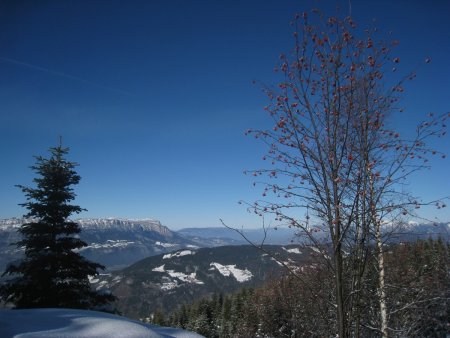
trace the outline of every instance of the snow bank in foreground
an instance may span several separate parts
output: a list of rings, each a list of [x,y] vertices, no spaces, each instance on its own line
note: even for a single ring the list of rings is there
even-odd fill
[[[118,316],[100,312],[92,311],[65,309],[28,309],[26,310],[0,310],[0,337],[5,338],[123,338],[168,338],[172,337],[177,338],[200,338],[200,335],[179,329],[162,327],[143,323]]]

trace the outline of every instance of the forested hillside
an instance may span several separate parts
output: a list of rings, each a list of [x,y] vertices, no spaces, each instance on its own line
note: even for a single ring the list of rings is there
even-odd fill
[[[155,313],[153,323],[180,327],[195,331],[207,337],[331,337],[336,331],[336,322],[333,313],[334,304],[321,296],[327,294],[326,289],[332,287],[332,278],[326,270],[315,267],[303,268],[303,279],[288,274],[281,278],[275,278],[262,287],[242,290],[231,295],[215,294],[211,297],[202,299],[192,304],[184,304],[171,314]],[[389,327],[398,337],[445,337],[449,334],[448,321],[450,317],[450,278],[448,273],[449,263],[450,245],[439,239],[397,244],[385,250],[387,298],[389,308]],[[362,311],[350,315],[363,317],[362,324],[358,329],[361,337],[376,337],[380,335],[378,330],[379,324],[377,298],[373,295],[360,300],[363,305],[359,307]],[[370,284],[363,287],[376,291],[376,278],[366,279]],[[368,273],[375,277],[376,264],[372,259]]]
[[[116,307],[121,313],[131,318],[142,319],[150,317],[159,310],[167,313],[176,309],[179,304],[192,302],[202,297],[210,296],[218,292],[230,293],[245,287],[255,287],[260,286],[266,281],[280,276],[286,272],[285,266],[295,268],[305,266],[317,260],[318,253],[310,248],[296,245],[282,246],[264,246],[268,253],[263,252],[252,246],[226,246],[213,248],[185,249],[162,255],[149,257],[121,270],[99,275],[91,280],[92,286],[97,289],[111,290],[117,297]]]

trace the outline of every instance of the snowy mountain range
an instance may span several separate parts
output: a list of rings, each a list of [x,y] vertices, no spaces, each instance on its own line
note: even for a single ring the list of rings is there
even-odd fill
[[[79,237],[89,245],[80,250],[83,255],[92,260],[106,266],[108,270],[113,270],[123,268],[147,257],[166,253],[182,249],[194,249],[202,247],[213,247],[229,245],[242,245],[247,243],[238,233],[224,227],[214,228],[190,228],[174,231],[163,225],[157,220],[151,219],[135,219],[102,218],[98,219],[82,219],[76,220],[80,225],[82,229]],[[23,257],[23,251],[11,244],[17,242],[20,238],[17,230],[25,220],[18,218],[0,220],[0,271],[4,270],[7,264]],[[450,227],[448,223],[430,224],[420,224],[410,223],[403,229],[396,231],[390,242],[409,241],[421,238],[436,237],[440,236],[448,240]],[[279,228],[278,230],[269,229],[265,243],[283,245],[291,242],[298,243],[294,230],[290,229]],[[264,237],[264,231],[260,229],[246,229],[245,233],[246,237],[255,243],[260,243]]]
[[[84,219],[76,220],[80,225],[82,229],[79,237],[89,245],[80,250],[83,255],[89,259],[104,265],[109,269],[115,269],[127,266],[139,260],[150,256],[168,252],[182,248],[191,247],[197,248],[196,243],[179,235],[162,225],[159,221],[147,219],[141,220],[118,219],[108,218],[106,219]],[[17,231],[20,226],[26,220],[14,218],[12,219],[0,220],[0,270],[4,269],[6,264],[19,258],[23,255],[23,251],[10,244],[18,241],[20,237]]]
[[[89,245],[79,251],[89,259],[102,264],[111,270],[123,268],[144,258],[185,248],[213,247],[227,245],[241,245],[247,243],[237,233],[226,228],[194,228],[184,229],[176,232],[161,224],[158,220],[148,219],[99,218],[101,219],[79,219],[75,221],[83,228],[79,237]],[[24,251],[11,244],[21,239],[17,231],[26,220],[20,218],[0,219],[0,271],[4,270],[7,264],[22,257]],[[267,243],[276,244],[289,243],[294,232],[273,231],[273,235]],[[245,231],[249,238],[258,242],[263,236],[262,231],[254,229]]]

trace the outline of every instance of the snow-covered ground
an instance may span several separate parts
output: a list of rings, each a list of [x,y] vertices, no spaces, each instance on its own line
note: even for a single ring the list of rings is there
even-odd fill
[[[298,249],[300,248],[295,248],[287,249],[283,247],[283,250],[284,248],[287,252],[297,254],[302,254],[302,252]]]
[[[158,241],[154,243],[156,244],[154,245],[165,247],[163,248],[168,248],[177,246],[177,244],[169,243],[167,243]]]
[[[176,272],[175,270],[165,270],[165,264],[161,265],[161,266],[153,268],[152,271],[166,273],[172,277],[177,279],[181,282],[195,284],[204,284],[204,282],[197,279],[196,273],[194,272],[188,275],[184,273],[180,272]],[[181,286],[177,280],[166,279],[168,278],[163,276],[163,283],[161,286],[161,290],[170,290],[175,288]]]
[[[232,275],[237,281],[242,283],[243,282],[249,281],[253,276],[251,272],[247,269],[243,270],[236,268],[236,265],[223,265],[219,263],[213,262],[209,265],[215,268],[224,276],[228,276]]]
[[[98,250],[99,249],[123,248],[135,244],[135,242],[134,241],[120,240],[107,240],[107,242],[105,243],[92,243],[86,246],[81,248],[78,250],[79,252],[90,249]]]
[[[195,251],[187,250],[182,250],[184,251],[180,251],[173,253],[167,254],[163,256],[163,259],[169,259],[175,257],[180,257],[188,255],[192,255],[195,254]]]
[[[162,327],[143,323],[118,316],[101,312],[69,309],[28,309],[24,310],[0,310],[0,337],[5,338],[168,338],[172,337],[181,338],[200,338],[203,337],[197,334],[179,329]]]

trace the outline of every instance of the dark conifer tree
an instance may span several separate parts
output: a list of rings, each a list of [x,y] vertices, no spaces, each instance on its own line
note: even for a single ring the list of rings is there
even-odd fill
[[[27,201],[20,205],[28,209],[28,213],[24,216],[28,221],[18,229],[23,239],[16,243],[17,247],[25,249],[25,258],[17,264],[10,264],[3,275],[8,275],[9,279],[1,288],[1,294],[4,301],[13,303],[18,308],[58,307],[86,309],[100,308],[106,305],[115,298],[110,294],[100,293],[91,289],[88,276],[98,275],[98,269],[105,269],[102,265],[89,261],[79,254],[76,250],[88,245],[77,236],[81,230],[78,224],[68,219],[71,215],[79,213],[84,210],[80,206],[69,204],[76,196],[71,187],[79,183],[80,177],[74,169],[76,163],[67,161],[64,157],[68,152],[69,148],[63,148],[60,143],[58,147],[50,148],[51,158],[36,156],[36,164],[30,168],[39,176],[32,181],[36,184],[35,188],[17,185],[25,194]]]

